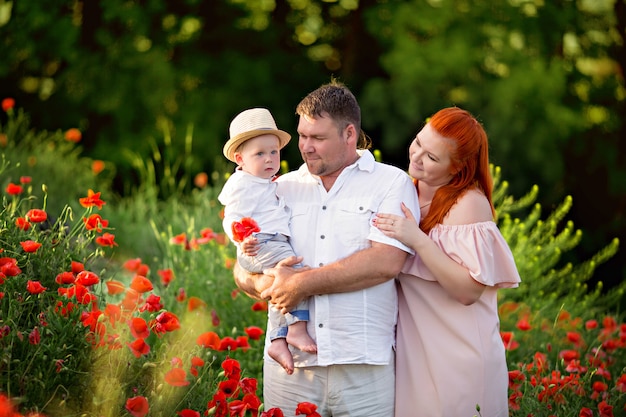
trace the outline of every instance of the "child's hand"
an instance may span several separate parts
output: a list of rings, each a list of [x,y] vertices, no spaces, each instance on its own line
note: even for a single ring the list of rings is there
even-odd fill
[[[255,256],[258,254],[259,246],[257,238],[251,235],[250,235],[243,240],[240,245],[242,251],[245,255],[250,256]]]

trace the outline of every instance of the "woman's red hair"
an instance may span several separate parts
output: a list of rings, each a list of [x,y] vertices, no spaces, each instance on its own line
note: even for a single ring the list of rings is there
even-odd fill
[[[491,206],[492,213],[495,218],[495,211],[492,200],[493,182],[489,167],[488,142],[486,133],[482,126],[469,112],[457,107],[449,107],[441,110],[436,113],[428,120],[428,124],[443,137],[447,138],[450,144],[451,169],[452,173],[456,172],[450,182],[437,190],[433,198],[428,214],[422,219],[420,226],[426,234],[436,225],[442,223],[449,210],[464,193],[471,189],[479,189],[484,193]]]

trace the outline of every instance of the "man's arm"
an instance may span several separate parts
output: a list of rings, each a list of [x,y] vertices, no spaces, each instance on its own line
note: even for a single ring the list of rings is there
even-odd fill
[[[348,292],[375,286],[395,277],[400,271],[408,254],[399,248],[376,242],[372,242],[372,246],[335,262],[319,268],[300,270],[279,265],[266,271],[266,274],[273,277],[273,282],[266,290],[259,292],[261,298],[268,299],[284,311],[289,311],[295,307],[298,302],[312,295]],[[262,285],[254,287],[258,290]]]
[[[267,289],[271,284],[274,278],[261,274],[251,273],[241,267],[236,261],[233,271],[235,283],[240,290],[253,299],[261,300],[262,299],[260,295],[263,290]]]

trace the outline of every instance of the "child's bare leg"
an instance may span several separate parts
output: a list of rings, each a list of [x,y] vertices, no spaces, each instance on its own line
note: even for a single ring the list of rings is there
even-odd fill
[[[286,339],[287,343],[305,352],[312,353],[316,353],[317,349],[315,341],[310,337],[306,329],[307,323],[306,321],[298,321],[288,326],[288,333]]]
[[[294,370],[294,364],[292,355],[289,349],[285,338],[278,338],[271,341],[268,351],[269,356],[281,365],[290,376]]]

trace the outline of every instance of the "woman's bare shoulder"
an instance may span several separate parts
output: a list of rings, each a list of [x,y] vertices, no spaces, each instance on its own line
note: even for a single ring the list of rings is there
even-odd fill
[[[450,225],[470,224],[488,221],[492,221],[493,217],[488,199],[486,197],[482,192],[476,189],[472,189],[467,191],[459,198],[454,206],[450,210],[443,223]]]

